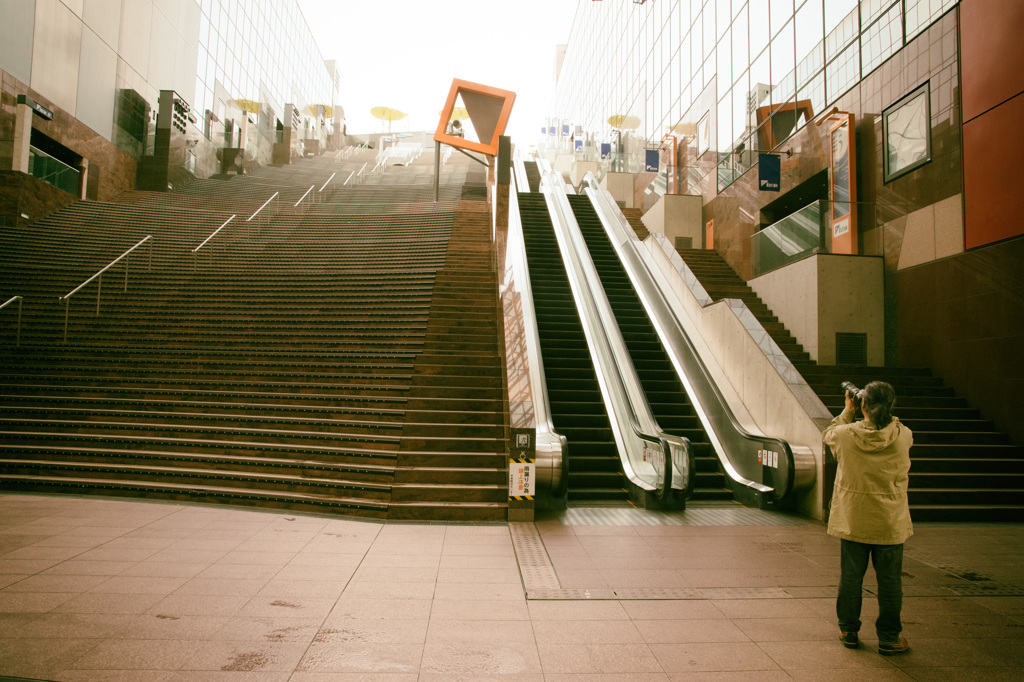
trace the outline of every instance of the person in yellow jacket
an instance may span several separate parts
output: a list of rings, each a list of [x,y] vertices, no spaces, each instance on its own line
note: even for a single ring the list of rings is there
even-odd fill
[[[901,633],[903,543],[913,532],[907,495],[910,463],[909,451],[913,443],[912,432],[891,413],[896,394],[890,384],[875,381],[870,383],[854,397],[847,391],[845,410],[833,420],[823,435],[824,443],[830,447],[838,463],[827,533],[841,539],[841,576],[836,606],[842,642],[848,649],[858,647],[863,580],[870,557],[877,577],[879,614],[876,624],[879,653],[885,656],[908,651],[909,645]],[[863,421],[853,421],[858,405],[864,416]]]

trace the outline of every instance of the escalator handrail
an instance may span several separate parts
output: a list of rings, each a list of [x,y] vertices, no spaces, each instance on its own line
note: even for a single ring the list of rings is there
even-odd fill
[[[547,168],[542,177],[542,190],[545,196],[568,277],[586,334],[614,432],[619,435],[620,455],[624,473],[637,486],[646,490],[659,490],[664,500],[672,495],[674,477],[672,469],[678,455],[678,467],[686,469],[679,474],[680,485],[675,490],[692,491],[693,455],[689,439],[665,433],[658,425],[647,401],[614,315],[568,200],[563,181],[557,173]],[[637,474],[634,464],[647,461],[646,445],[636,454],[636,442],[627,440],[628,433],[637,441],[657,444],[662,456],[661,480],[652,485]],[[651,466],[657,474],[657,465]]]
[[[588,173],[584,180],[588,185],[586,190],[627,271],[673,362],[726,472],[734,481],[780,500],[791,492],[796,476],[796,468],[791,445],[783,439],[750,432],[740,422],[717,386],[696,350],[685,328],[672,309],[635,245],[640,241],[610,194],[601,188],[592,174]],[[756,456],[756,449],[737,451],[734,446],[727,446],[725,442],[737,439],[775,445],[782,459],[779,466],[786,471],[785,488],[777,489],[752,480],[740,474],[735,462],[742,456]],[[714,420],[706,401],[715,401],[719,418]],[[630,246],[628,250],[623,247],[627,242]]]
[[[514,185],[509,193],[509,212],[508,235],[506,245],[506,270],[511,269],[516,286],[519,290],[527,359],[529,371],[535,433],[535,452],[539,461],[544,454],[550,459],[552,483],[550,492],[559,498],[565,494],[568,480],[567,441],[564,435],[557,432],[553,423],[540,343],[531,282],[525,249],[518,197],[518,192],[524,187],[529,192],[529,184],[524,171],[521,179],[518,170],[513,179]],[[524,166],[517,150],[514,158],[519,169]]]

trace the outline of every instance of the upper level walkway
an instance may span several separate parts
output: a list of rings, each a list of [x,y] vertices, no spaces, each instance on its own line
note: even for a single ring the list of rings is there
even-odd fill
[[[691,506],[682,514],[658,514],[635,509],[578,508],[531,523],[468,525],[345,520],[320,515],[115,499],[0,494],[0,675],[49,680],[178,680],[217,679],[306,682],[329,680],[506,680],[513,681],[612,680],[1018,680],[1024,660],[1024,527],[1018,524],[921,523],[907,543],[904,567],[904,632],[913,649],[900,657],[882,657],[874,650],[872,573],[866,582],[862,648],[848,651],[838,642],[834,611],[839,545],[817,521],[728,505]]]

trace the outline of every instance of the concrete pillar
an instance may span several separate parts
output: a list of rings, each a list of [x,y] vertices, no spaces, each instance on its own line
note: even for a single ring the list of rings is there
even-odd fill
[[[12,170],[25,173],[29,172],[30,145],[33,113],[29,105],[25,103],[17,103],[16,108],[16,116],[14,136],[14,143],[12,165]]]

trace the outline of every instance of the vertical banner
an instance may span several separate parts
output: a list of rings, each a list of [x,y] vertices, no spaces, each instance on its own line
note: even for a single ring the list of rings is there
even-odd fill
[[[583,145],[583,140],[580,138],[576,138],[574,141],[574,147],[575,151],[579,152],[582,149]]]
[[[600,148],[600,155],[603,160],[609,157],[611,153],[611,143],[601,143]]]
[[[857,254],[856,177],[854,119],[853,114],[843,114],[830,128],[830,207],[831,253]]]
[[[647,149],[645,152],[645,172],[652,172],[657,173],[659,170],[659,149]]]
[[[777,154],[764,153],[760,153],[758,162],[759,172],[759,189],[762,191],[768,191],[779,192],[781,184],[781,156]]]
[[[707,221],[705,228],[705,241],[704,248],[710,250],[714,249],[714,218]]]
[[[569,124],[563,124],[562,127],[562,136],[567,137],[570,135],[570,128]]]

